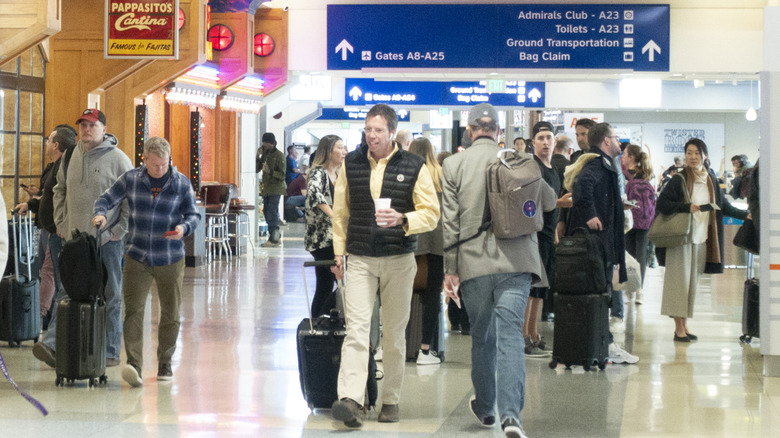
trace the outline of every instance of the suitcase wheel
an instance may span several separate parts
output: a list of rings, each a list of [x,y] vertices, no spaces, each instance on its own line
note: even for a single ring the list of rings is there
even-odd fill
[[[601,361],[598,363],[598,367],[600,370],[604,370],[605,369],[607,364],[607,360],[603,360],[605,361]]]
[[[33,343],[35,343],[39,342],[39,338],[40,337],[36,336],[33,341],[35,342]]]
[[[557,367],[558,363],[558,359],[554,357],[553,357],[550,363],[549,362],[549,366],[551,369],[555,369]]]
[[[107,377],[105,374],[99,377],[99,382],[102,386],[103,385],[107,384]]]
[[[590,371],[592,363],[588,360],[584,360],[582,365],[585,372]]]
[[[738,339],[743,343],[750,344],[752,340],[752,337],[747,335],[743,335]]]
[[[55,386],[59,386],[58,387],[63,385],[63,379],[61,377],[57,376],[55,380]]]
[[[567,370],[570,370],[571,368],[571,364],[572,366],[571,362],[568,362],[564,363],[564,364]]]

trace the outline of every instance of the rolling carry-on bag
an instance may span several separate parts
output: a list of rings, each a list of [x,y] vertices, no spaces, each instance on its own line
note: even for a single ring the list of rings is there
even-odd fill
[[[59,386],[78,380],[87,379],[90,387],[106,383],[107,379],[105,374],[106,366],[106,306],[102,297],[92,302],[81,302],[68,299],[62,300],[58,306],[56,346],[56,377],[55,384]]]
[[[79,380],[88,380],[89,387],[106,383],[106,329],[107,309],[102,271],[104,268],[100,258],[101,232],[97,229],[97,238],[90,243],[89,253],[93,256],[79,259],[79,266],[59,264],[70,269],[77,270],[90,281],[82,284],[88,291],[67,290],[67,285],[63,283],[69,296],[83,297],[83,300],[65,299],[60,302],[57,309],[56,345],[55,360],[56,377],[55,384],[59,386]],[[93,270],[98,270],[100,275],[94,275]]]
[[[605,294],[575,295],[555,294],[556,312],[555,316],[553,352],[550,367],[554,369],[559,363],[563,363],[568,369],[573,365],[581,365],[588,372],[594,364],[603,370],[606,366],[608,359],[609,331],[609,295]]]
[[[309,307],[309,318],[304,318],[299,324],[296,337],[300,383],[303,395],[310,409],[330,409],[332,405],[338,398],[338,376],[339,372],[342,346],[346,333],[346,325],[343,316],[343,306],[340,295],[340,290],[336,290],[336,308],[332,309],[330,314],[312,318],[304,268],[303,276],[307,302]],[[369,352],[369,359],[366,406],[370,408],[374,406],[378,396],[376,363],[371,352]],[[313,261],[304,263],[303,267],[333,266],[334,261]]]
[[[760,296],[759,289],[759,280],[753,277],[753,254],[748,253],[748,266],[746,274],[746,280],[744,284],[743,306],[742,319],[742,331],[743,335],[738,339],[742,342],[750,344],[753,338],[760,338],[759,317],[759,300]]]
[[[29,246],[32,239],[32,222],[29,210],[25,218],[20,218],[18,225],[16,219],[17,213],[15,210],[12,214],[14,238],[14,265],[15,275],[5,276],[0,283],[0,340],[7,341],[10,347],[20,346],[22,341],[31,340],[37,342],[40,334],[41,326],[39,280],[31,278],[31,257],[20,257],[23,250],[22,245]],[[26,275],[20,275],[19,268],[20,259],[26,266]],[[24,248],[27,254],[31,254],[32,248]]]

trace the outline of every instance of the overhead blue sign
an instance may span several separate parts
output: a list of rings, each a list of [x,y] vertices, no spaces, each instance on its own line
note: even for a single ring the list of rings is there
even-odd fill
[[[559,4],[553,5],[503,4],[499,5],[328,5],[328,31],[327,44],[328,70],[358,70],[366,68],[422,68],[612,69],[639,71],[669,71],[670,23],[670,5],[593,5]]]
[[[345,83],[345,105],[372,105],[380,103],[409,106],[417,105],[430,106],[472,106],[478,103],[489,103],[495,106],[514,106],[540,108],[545,107],[545,82],[504,81],[502,80],[466,82],[418,82],[396,81],[376,81],[372,79],[358,79],[346,78]]]
[[[365,119],[369,110],[368,108],[351,109],[333,108],[323,108],[321,116],[316,119],[321,120],[357,120],[361,121]],[[401,122],[408,122],[410,117],[408,109],[407,111],[402,109],[397,111],[398,121]]]

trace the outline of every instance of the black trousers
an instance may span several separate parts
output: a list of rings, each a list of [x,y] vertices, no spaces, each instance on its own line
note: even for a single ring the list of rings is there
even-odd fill
[[[336,281],[335,276],[331,271],[329,267],[319,267],[315,267],[316,281],[316,288],[311,308],[313,318],[325,314],[329,314],[331,309],[335,306],[335,302],[334,285]],[[334,260],[335,256],[333,246],[318,249],[310,252],[316,261],[329,260]]]
[[[426,289],[423,296],[423,314],[422,337],[421,343],[430,345],[434,344],[433,338],[436,332],[436,328],[439,323],[439,317],[441,310],[441,294],[444,277],[443,262],[443,256],[431,254],[427,254],[427,259],[428,271]]]

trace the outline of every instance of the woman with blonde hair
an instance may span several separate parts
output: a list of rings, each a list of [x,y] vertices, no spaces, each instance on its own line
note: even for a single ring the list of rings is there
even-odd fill
[[[656,192],[650,182],[653,177],[653,170],[648,153],[643,151],[641,147],[630,143],[625,149],[621,157],[622,165],[627,171],[626,195],[628,200],[635,202],[636,207],[630,209],[633,221],[633,228],[625,234],[626,251],[638,262],[640,269],[640,276],[641,280],[640,287],[636,292],[635,304],[643,304],[643,287],[646,269],[648,262],[647,257],[648,231],[654,220],[656,203]]]
[[[305,232],[304,241],[305,249],[310,252],[316,261],[335,259],[333,244],[332,208],[335,183],[341,166],[346,156],[347,152],[341,138],[335,135],[326,135],[320,140],[308,172],[307,181],[307,193],[305,205]],[[316,267],[316,288],[310,311],[314,317],[329,313],[329,303],[335,304],[334,290],[335,278],[329,267]]]
[[[418,248],[414,256],[426,255],[427,265],[427,278],[426,287],[423,297],[423,321],[422,338],[417,360],[417,365],[427,365],[438,364],[442,362],[442,358],[438,357],[438,351],[430,349],[438,330],[443,330],[439,325],[441,306],[441,291],[444,278],[443,251],[443,236],[441,217],[436,228],[429,232],[418,235]],[[435,157],[433,146],[427,138],[419,138],[412,141],[408,151],[424,158],[426,167],[431,175],[438,198],[441,206],[442,188],[442,169]],[[438,345],[439,350],[444,346]]]

